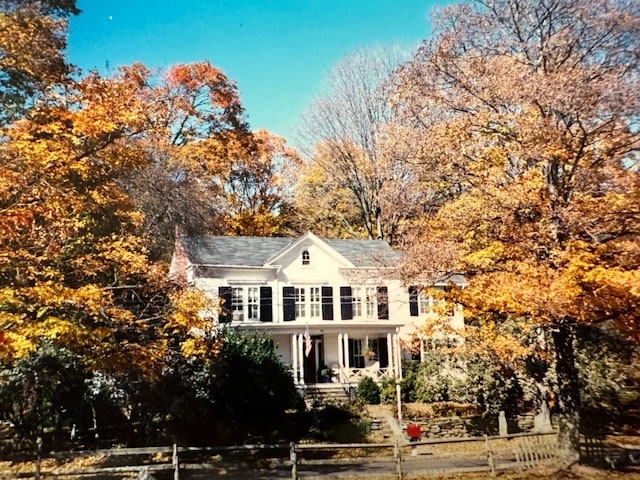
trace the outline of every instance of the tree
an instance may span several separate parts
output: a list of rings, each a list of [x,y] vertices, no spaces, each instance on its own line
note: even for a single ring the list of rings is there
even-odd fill
[[[226,230],[234,235],[275,236],[288,230],[293,220],[293,209],[292,200],[295,175],[300,163],[297,153],[286,145],[284,139],[263,130],[253,132],[246,148],[238,153],[237,157],[232,160],[226,173],[222,175],[222,182],[226,200],[225,204]]]
[[[354,205],[358,218],[354,225],[349,215],[341,215],[341,222],[350,222],[343,230],[354,233],[364,230],[369,238],[384,238],[392,244],[400,237],[406,221],[423,212],[433,196],[432,189],[421,184],[422,180],[408,162],[419,157],[421,144],[415,142],[413,131],[398,124],[392,107],[395,91],[391,75],[403,59],[399,51],[372,49],[355,53],[338,63],[328,77],[328,93],[313,103],[304,117],[308,139],[316,146],[310,162],[323,169],[327,182],[326,189],[335,192],[340,197],[349,192],[349,203]],[[299,207],[304,217],[312,218],[316,204],[309,206],[302,203]],[[313,181],[313,177],[303,177],[308,181]],[[331,218],[332,212],[324,212]]]
[[[0,3],[0,107],[0,125],[19,118],[25,110],[37,100],[46,100],[47,91],[59,85],[69,78],[73,68],[65,61],[64,52],[66,41],[67,17],[80,13],[73,0],[3,0]]]
[[[147,116],[150,107],[145,101],[146,87],[138,70],[124,68],[116,78],[103,79],[92,73],[77,83],[62,101],[42,103],[31,109],[25,117],[4,130],[0,150],[0,231],[2,235],[0,278],[0,355],[7,363],[26,356],[37,349],[42,339],[47,339],[83,357],[92,368],[115,371],[135,369],[145,375],[156,373],[165,345],[161,333],[156,329],[170,305],[166,294],[168,288],[162,266],[148,262],[144,241],[137,233],[141,216],[116,182],[121,176],[146,164],[148,156],[130,141],[150,128]]]
[[[228,171],[231,157],[228,152],[242,150],[251,138],[235,84],[219,69],[205,61],[189,64],[177,64],[158,74],[153,74],[140,64],[131,69],[138,72],[139,80],[146,88],[145,94],[149,107],[147,116],[150,128],[142,135],[130,139],[130,143],[145,152],[149,160],[144,166],[120,178],[119,183],[132,200],[135,207],[144,214],[140,227],[140,234],[148,241],[151,259],[169,260],[174,244],[174,234],[176,226],[186,233],[201,233],[223,229],[223,188],[220,177]]]
[[[640,216],[636,210],[640,193],[636,154],[640,145],[637,115],[640,110],[639,86],[640,8],[636,3],[613,0],[532,2],[517,0],[493,0],[445,8],[437,19],[438,34],[432,42],[425,42],[413,58],[400,72],[399,108],[419,125],[431,153],[422,166],[429,171],[439,169],[452,197],[427,224],[425,236],[433,244],[455,245],[455,266],[470,275],[470,285],[459,297],[471,315],[484,313],[490,318],[525,318],[546,328],[553,338],[559,394],[560,445],[571,461],[577,459],[579,414],[579,386],[573,351],[576,325],[609,323],[637,339],[640,274]]]
[[[284,140],[265,131],[250,132],[235,84],[208,62],[174,65],[161,75],[152,75],[140,65],[133,68],[141,71],[141,81],[149,88],[145,94],[150,106],[148,119],[153,128],[131,141],[145,151],[150,160],[145,166],[122,178],[120,183],[144,216],[140,233],[148,240],[151,258],[167,260],[172,252],[175,227],[187,233],[202,235],[209,232],[248,235],[274,235],[282,232],[290,221],[292,181],[287,172],[294,172],[299,161],[296,153],[285,144]]]

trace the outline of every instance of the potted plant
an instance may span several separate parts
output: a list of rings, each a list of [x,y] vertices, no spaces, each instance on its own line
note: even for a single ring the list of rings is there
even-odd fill
[[[330,383],[333,375],[333,371],[325,365],[321,367],[320,372],[320,376],[323,382],[326,383]]]
[[[367,346],[368,347],[364,347],[362,351],[362,356],[366,359],[364,360],[370,361],[374,359],[375,357],[375,352]]]

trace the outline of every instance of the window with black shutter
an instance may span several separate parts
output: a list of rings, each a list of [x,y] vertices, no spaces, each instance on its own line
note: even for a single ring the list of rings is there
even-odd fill
[[[340,300],[341,316],[342,320],[351,320],[353,317],[353,305],[352,290],[350,286],[344,286],[340,288]]]
[[[218,295],[221,302],[220,308],[221,308],[218,318],[219,323],[227,323],[231,322],[232,318],[231,306],[232,292],[232,288],[228,286],[220,286],[218,289]]]
[[[295,309],[296,305],[295,288],[287,286],[288,287],[283,287],[283,321],[294,321],[296,318],[296,311]]]
[[[385,320],[389,320],[388,297],[388,291],[386,286],[378,286],[376,289],[378,319]]]
[[[261,286],[260,289],[260,322],[273,322],[273,307],[272,288],[269,286]]]
[[[348,338],[349,360],[349,364],[350,368],[364,368],[365,364],[365,360],[363,354],[364,339],[354,339]]]
[[[322,320],[333,320],[333,290],[331,286],[324,286],[321,288],[322,300]]]

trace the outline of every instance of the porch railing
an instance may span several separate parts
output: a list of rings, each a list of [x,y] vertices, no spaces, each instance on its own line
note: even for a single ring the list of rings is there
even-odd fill
[[[334,377],[338,379],[342,385],[356,384],[361,380],[367,377],[379,382],[386,377],[392,378],[393,374],[390,368],[369,367],[361,368],[351,368],[339,367],[337,374],[334,370]]]

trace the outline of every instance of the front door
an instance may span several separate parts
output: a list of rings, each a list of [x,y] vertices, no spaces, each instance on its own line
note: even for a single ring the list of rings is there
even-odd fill
[[[312,336],[312,347],[308,357],[304,356],[304,382],[307,384],[314,384],[319,382],[319,371],[320,367],[324,366],[323,336]]]

